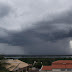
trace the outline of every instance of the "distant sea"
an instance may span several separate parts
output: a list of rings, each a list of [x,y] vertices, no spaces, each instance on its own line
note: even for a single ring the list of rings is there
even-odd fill
[[[4,55],[5,58],[12,58],[16,59],[23,58],[72,58],[72,55]]]

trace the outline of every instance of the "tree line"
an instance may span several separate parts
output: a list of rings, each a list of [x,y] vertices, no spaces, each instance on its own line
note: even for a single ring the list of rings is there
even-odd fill
[[[72,60],[71,56],[70,58],[20,58],[19,60],[26,62],[26,63],[32,64],[34,67],[36,67],[36,68],[41,68],[42,65],[47,66],[47,65],[51,65],[53,61],[53,62],[58,60]],[[34,64],[34,61],[36,61],[37,63]],[[33,65],[34,64],[34,65]]]

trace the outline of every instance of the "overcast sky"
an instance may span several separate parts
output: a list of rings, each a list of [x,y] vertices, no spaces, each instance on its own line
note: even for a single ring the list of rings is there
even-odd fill
[[[0,0],[0,53],[3,54],[16,54],[33,55],[64,55],[71,55],[72,53],[72,0]]]

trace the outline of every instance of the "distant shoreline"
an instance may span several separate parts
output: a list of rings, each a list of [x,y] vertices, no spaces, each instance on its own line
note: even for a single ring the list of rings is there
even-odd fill
[[[72,56],[72,55],[24,55],[22,54],[23,55],[18,54],[20,55],[13,54],[15,55],[11,54],[0,54],[0,55],[9,56]]]
[[[5,58],[16,58],[14,59],[23,58],[72,58],[72,55],[4,55]]]

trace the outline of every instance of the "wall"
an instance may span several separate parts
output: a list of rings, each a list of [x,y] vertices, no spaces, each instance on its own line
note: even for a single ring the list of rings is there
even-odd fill
[[[43,70],[41,71],[39,72],[51,72],[53,71]]]
[[[72,69],[67,70],[69,69],[52,69],[52,71],[72,71]]]
[[[61,71],[61,69],[52,69],[52,71]]]

